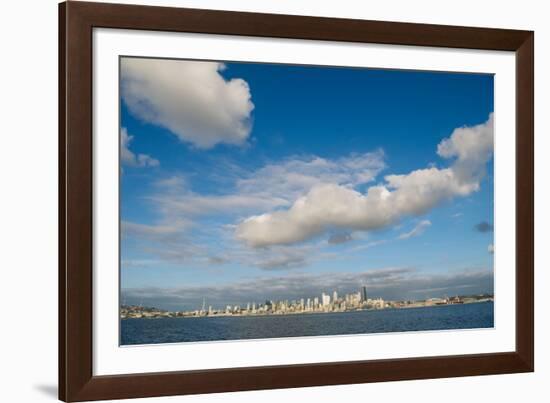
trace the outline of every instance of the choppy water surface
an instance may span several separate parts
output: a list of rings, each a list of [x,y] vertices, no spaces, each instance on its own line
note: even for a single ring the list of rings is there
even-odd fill
[[[143,319],[129,319],[121,320],[121,345],[228,340],[330,335],[354,334],[432,330],[490,328],[494,326],[494,306],[492,302],[417,308],[376,310],[338,313],[256,316]]]

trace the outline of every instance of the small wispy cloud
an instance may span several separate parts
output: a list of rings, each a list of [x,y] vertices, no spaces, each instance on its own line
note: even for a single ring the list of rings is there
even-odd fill
[[[404,233],[400,234],[397,239],[407,239],[413,237],[419,236],[425,232],[427,228],[431,226],[431,222],[428,220],[421,220],[411,231]]]
[[[126,128],[122,128],[120,135],[121,145],[120,156],[121,160],[121,164],[132,167],[156,167],[160,165],[160,162],[156,159],[146,154],[136,154],[130,150],[130,144],[133,140],[133,136],[129,135]]]

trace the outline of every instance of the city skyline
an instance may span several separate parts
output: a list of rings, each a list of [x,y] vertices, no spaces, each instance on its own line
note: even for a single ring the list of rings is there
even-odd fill
[[[436,282],[429,282],[424,279],[409,277],[415,271],[407,269],[389,269],[370,271],[356,277],[348,278],[349,284],[335,284],[349,274],[337,275],[329,274],[333,281],[332,285],[320,286],[303,277],[287,276],[276,281],[271,278],[261,284],[248,282],[241,283],[234,288],[230,287],[202,288],[173,288],[163,292],[166,300],[159,296],[158,289],[151,296],[148,289],[135,289],[133,293],[122,293],[122,305],[151,306],[167,310],[192,310],[200,307],[205,299],[207,304],[220,308],[227,306],[244,305],[251,302],[262,303],[269,301],[297,300],[306,297],[313,298],[334,292],[340,295],[361,292],[363,287],[353,283],[357,279],[374,279],[370,291],[367,291],[368,298],[398,301],[416,301],[434,298],[442,298],[465,294],[470,295],[494,294],[494,279],[492,273],[482,270],[465,273],[459,278],[441,278]],[[287,292],[281,293],[280,287],[287,288]],[[312,284],[307,287],[299,287],[305,283]],[[395,284],[393,288],[388,283]],[[271,287],[276,288],[271,292]]]
[[[213,312],[232,313],[244,312],[253,314],[261,312],[276,311],[283,313],[287,310],[297,312],[333,312],[359,309],[357,308],[372,309],[380,309],[398,307],[416,307],[427,306],[426,303],[447,304],[462,303],[464,298],[480,298],[484,302],[493,299],[493,293],[470,294],[466,296],[457,294],[450,296],[446,294],[441,297],[428,297],[421,299],[403,299],[385,300],[381,297],[372,298],[366,294],[366,286],[362,286],[359,291],[341,295],[335,289],[332,294],[323,292],[319,295],[280,300],[264,299],[260,298],[259,302],[255,300],[246,303],[213,305],[204,297],[201,304],[194,309],[186,309],[174,310],[173,312],[184,312],[198,316],[211,316]],[[148,309],[157,309],[159,308],[137,304],[127,304],[123,302],[122,307],[128,307]]]
[[[195,310],[200,313],[211,312],[214,310],[238,310],[255,311],[261,309],[261,307],[277,305],[299,305],[302,310],[318,310],[329,305],[341,302],[353,303],[370,301],[365,292],[366,287],[362,286],[360,291],[353,293],[348,293],[340,296],[336,290],[332,291],[332,294],[323,292],[317,296],[312,296],[302,297],[290,300],[274,300],[267,298],[262,299],[258,301],[253,300],[244,304],[239,304],[233,305],[229,304],[217,306],[207,303],[207,298],[203,296],[202,305]],[[132,305],[128,305],[123,302],[122,306],[143,306],[142,304]],[[143,307],[146,308],[156,308],[154,307]],[[383,301],[380,297],[378,301]]]
[[[121,58],[121,301],[170,309],[198,306],[204,298],[224,304],[247,304],[258,294],[276,300],[336,291],[345,294],[367,283],[370,295],[388,299],[420,299],[460,294],[493,293],[493,75],[281,65]]]

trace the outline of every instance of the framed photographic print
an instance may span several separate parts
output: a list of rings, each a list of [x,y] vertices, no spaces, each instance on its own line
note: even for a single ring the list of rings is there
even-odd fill
[[[533,32],[523,31],[79,2],[60,3],[59,124],[60,203],[59,398],[66,401],[94,400],[534,371],[533,302]]]

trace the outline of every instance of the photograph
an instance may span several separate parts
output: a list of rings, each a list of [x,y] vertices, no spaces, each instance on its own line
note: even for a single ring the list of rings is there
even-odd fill
[[[3,307],[12,314],[2,333],[3,400],[7,402],[117,402],[127,398],[155,402],[217,403],[339,403],[365,400],[427,403],[444,399],[445,403],[545,401],[550,377],[550,298],[545,297],[550,275],[545,223],[550,220],[548,183],[550,138],[550,91],[544,91],[550,56],[550,25],[542,3],[509,4],[495,0],[451,8],[434,0],[376,2],[300,0],[296,1],[130,0],[32,0],[6,5],[2,93],[6,101],[2,141],[3,203]]]
[[[131,345],[369,334],[397,332],[490,329],[494,327],[494,106],[494,74],[177,59],[119,56],[119,111],[120,345]]]
[[[451,6],[435,0],[367,2],[208,0],[34,0],[3,3],[2,116],[2,219],[2,307],[7,315],[1,335],[2,401],[10,403],[94,402],[209,403],[336,403],[371,401],[407,403],[547,403],[550,377],[549,252],[546,229],[550,222],[548,175],[550,171],[550,90],[550,26],[543,2],[478,2]]]

